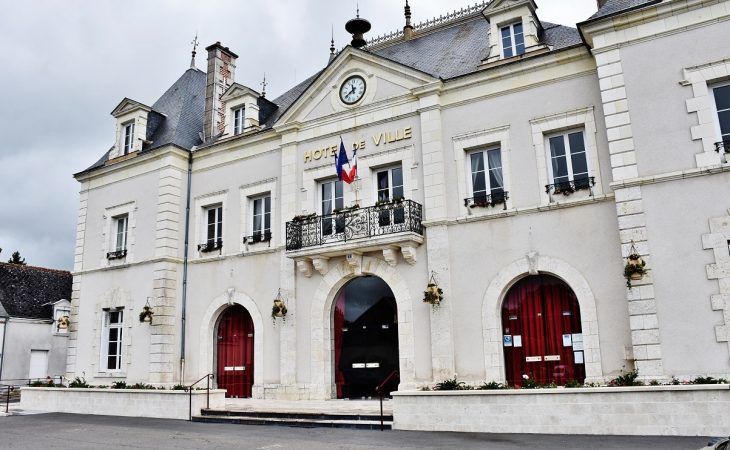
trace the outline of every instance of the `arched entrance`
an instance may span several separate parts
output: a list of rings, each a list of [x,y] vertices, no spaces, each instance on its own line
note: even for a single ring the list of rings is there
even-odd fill
[[[542,384],[555,383],[562,386],[568,381],[575,380],[583,383],[586,377],[581,315],[578,301],[572,289],[561,279],[548,275],[538,275],[524,278],[512,286],[505,296],[501,313],[506,379],[509,385],[523,385],[525,374],[536,382]]]
[[[252,388],[254,380],[254,330],[253,321],[250,314],[243,306],[234,305],[225,310],[221,317],[218,325],[217,340],[217,378],[218,388],[227,390],[226,397],[247,398],[252,396]]]
[[[390,287],[380,277],[366,276],[351,280],[338,294],[333,310],[334,318],[333,322],[335,347],[334,355],[335,382],[338,398],[374,398],[378,395],[375,389],[395,370],[399,370],[398,325],[396,299]],[[391,385],[383,394],[390,394]]]

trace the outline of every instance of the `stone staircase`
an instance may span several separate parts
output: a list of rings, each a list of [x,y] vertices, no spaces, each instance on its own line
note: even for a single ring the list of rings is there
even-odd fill
[[[283,426],[307,428],[335,428],[380,430],[380,415],[347,414],[343,413],[330,414],[322,413],[294,413],[272,412],[239,411],[225,410],[203,409],[200,415],[193,416],[193,422],[242,424],[246,425],[260,425]],[[392,430],[393,415],[384,416],[383,429]]]

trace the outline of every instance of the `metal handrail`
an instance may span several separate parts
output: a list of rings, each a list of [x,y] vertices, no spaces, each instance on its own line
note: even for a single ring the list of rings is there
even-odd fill
[[[6,405],[5,414],[7,415],[9,411],[10,395],[12,391],[15,391],[15,386],[7,385],[0,385],[0,392],[4,390],[6,390],[6,396],[5,400]],[[1,392],[0,396],[2,396]]]
[[[186,388],[189,394],[189,420],[192,421],[192,395],[193,387],[205,379],[207,379],[207,384],[206,405],[206,409],[209,409],[210,405],[209,401],[210,389],[210,380],[214,378],[214,374],[211,373],[206,375],[197,381]]]
[[[380,396],[380,411],[381,427],[381,431],[384,431],[384,426],[383,403],[383,387],[394,377],[399,379],[399,374],[397,370],[394,370],[385,380],[380,386],[376,387],[376,392],[379,392]]]
[[[47,382],[49,378],[46,377],[42,378],[31,378],[9,379],[4,379],[0,380],[0,385],[7,385],[2,383],[13,382],[11,385],[20,386],[18,385],[26,386],[30,386],[34,382],[40,381]],[[63,384],[65,377],[61,375],[57,375],[50,378],[50,379],[55,384]],[[56,382],[57,378],[60,381]]]
[[[331,214],[322,215],[298,216],[286,224],[286,251],[294,251],[309,247],[344,243],[360,239],[364,239],[393,234],[412,232],[423,236],[422,213],[422,205],[414,201],[401,198],[386,200],[370,207],[345,209]]]
[[[509,198],[509,191],[504,191],[500,192],[496,192],[491,194],[478,195],[474,197],[465,199],[464,202],[465,207],[476,206],[485,206],[490,205],[493,207],[497,204],[504,204],[504,210],[508,209],[507,208],[507,201]]]
[[[553,201],[552,195],[562,194],[566,196],[570,195],[576,191],[586,189],[590,190],[590,196],[594,196],[593,186],[596,184],[595,177],[583,177],[572,180],[550,184],[545,186],[546,190],[544,191],[550,196],[550,202]]]

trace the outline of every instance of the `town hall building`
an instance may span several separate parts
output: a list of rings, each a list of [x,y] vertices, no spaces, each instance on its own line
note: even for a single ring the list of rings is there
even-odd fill
[[[188,385],[209,373],[228,396],[274,399],[369,398],[388,376],[398,370],[401,390],[415,389],[454,377],[475,384],[493,381],[515,385],[526,375],[541,383],[602,382],[635,368],[643,380],[691,379],[699,375],[730,378],[730,50],[729,0],[599,0],[597,13],[573,27],[541,21],[538,0],[492,0],[412,25],[411,7],[406,4],[404,29],[366,40],[372,24],[360,16],[345,24],[353,43],[331,54],[321,70],[275,99],[236,81],[236,43],[210,44],[202,71],[193,64],[157,101],[123,99],[111,113],[117,123],[112,146],[89,168],[78,173],[80,200],[68,341],[67,378],[84,375],[89,383],[142,382],[159,386]]]

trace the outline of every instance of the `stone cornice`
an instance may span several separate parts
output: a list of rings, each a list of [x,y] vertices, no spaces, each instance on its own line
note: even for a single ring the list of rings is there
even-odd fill
[[[614,190],[624,188],[647,185],[660,183],[690,178],[712,175],[720,173],[730,172],[730,163],[726,163],[720,165],[690,169],[683,171],[679,171],[624,180],[610,183],[610,187]]]
[[[167,257],[156,257],[138,261],[110,266],[85,269],[70,272],[74,276],[79,276],[92,273],[114,270],[118,270],[135,266],[158,263],[159,262],[165,262],[179,264],[183,264],[183,260],[179,258]]]
[[[118,172],[123,172],[139,166],[150,165],[145,172],[153,172],[165,167],[171,166],[175,168],[179,168],[172,164],[165,166],[152,165],[150,164],[169,156],[177,157],[186,164],[188,157],[188,152],[178,147],[172,145],[163,147],[147,152],[140,153],[135,157],[107,166],[101,167],[90,172],[85,172],[74,175],[74,178],[81,183],[107,177]]]

